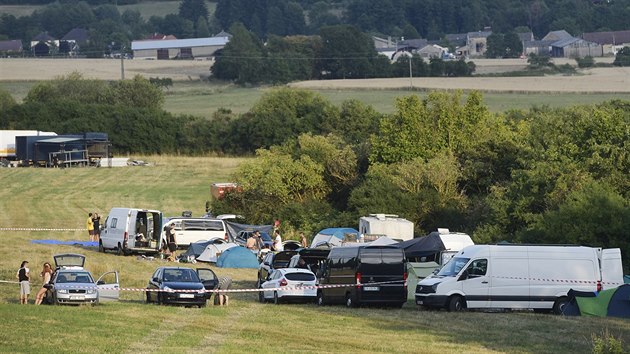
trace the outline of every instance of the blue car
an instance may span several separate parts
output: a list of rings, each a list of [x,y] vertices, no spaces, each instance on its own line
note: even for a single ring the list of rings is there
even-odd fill
[[[206,291],[215,289],[218,285],[218,280],[215,273],[211,269],[203,268],[195,269],[183,267],[159,267],[154,273],[148,283],[146,294],[146,299],[147,303],[168,304],[176,304],[188,306],[197,306],[201,308],[206,306],[206,302],[210,297],[212,293]]]

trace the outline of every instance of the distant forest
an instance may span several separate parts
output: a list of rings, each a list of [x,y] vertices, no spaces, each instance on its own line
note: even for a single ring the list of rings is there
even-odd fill
[[[259,37],[265,39],[270,35],[285,36],[289,35],[318,34],[320,27],[343,24],[351,25],[368,34],[410,39],[416,38],[441,39],[446,34],[473,32],[489,27],[495,32],[504,33],[514,30],[530,29],[538,39],[550,31],[563,29],[575,36],[585,32],[620,30],[629,30],[630,7],[627,1],[613,0],[378,0],[218,0],[213,15],[206,11],[192,12],[192,16],[184,9],[206,4],[203,0],[183,0],[178,14],[154,17],[145,22],[136,11],[119,12],[116,6],[146,2],[141,0],[88,0],[84,1],[68,0],[0,0],[0,4],[31,5],[48,5],[29,16],[17,18],[7,14],[0,15],[0,38],[28,40],[41,31],[47,31],[56,36],[63,36],[70,28],[82,26],[101,33],[104,41],[128,41],[141,38],[150,33],[174,34],[179,38],[191,38],[205,32],[206,27],[211,34],[228,28],[238,21]]]

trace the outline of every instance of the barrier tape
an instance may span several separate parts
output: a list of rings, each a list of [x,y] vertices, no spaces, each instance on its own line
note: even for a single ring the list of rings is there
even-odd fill
[[[19,282],[15,281],[8,281],[0,280],[0,283],[8,283],[19,284]]]
[[[271,291],[290,290],[313,289],[335,288],[346,287],[354,287],[371,286],[391,284],[401,283],[404,280],[396,280],[398,281],[376,282],[372,283],[352,284],[319,285],[309,286],[286,287],[268,288],[231,289],[215,289],[209,290],[205,289],[193,290],[184,290],[186,289],[179,290],[175,289],[165,290],[158,289],[138,288],[105,287],[87,286],[73,286],[72,289],[85,289],[87,290],[94,289],[128,291],[149,292],[158,292],[181,293],[239,293],[252,292]]]
[[[0,228],[0,231],[85,231],[88,229],[86,228]]]
[[[560,279],[538,278],[519,277],[499,276],[491,276],[494,278],[514,280],[527,280],[531,281],[550,282],[554,282],[566,284],[597,284],[598,281],[584,280],[574,280]],[[624,284],[619,282],[607,282],[601,281],[600,283],[603,285],[619,285]]]

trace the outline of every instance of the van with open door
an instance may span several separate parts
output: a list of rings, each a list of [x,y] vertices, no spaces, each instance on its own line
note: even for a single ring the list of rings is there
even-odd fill
[[[125,255],[133,253],[152,254],[158,253],[162,245],[161,239],[162,221],[162,214],[159,210],[154,210],[131,208],[112,208],[109,213],[104,223],[99,242],[99,251],[113,250],[120,255]]]
[[[161,238],[163,243],[167,240],[166,231],[173,224],[175,232],[178,247],[182,248],[187,248],[192,243],[219,238],[225,241],[229,240],[224,221],[220,219],[210,218],[172,217],[164,221],[164,225],[161,229]]]
[[[620,248],[606,249],[578,246],[562,245],[475,245],[466,247],[455,255],[437,274],[428,277],[418,283],[415,294],[416,304],[431,308],[445,308],[450,311],[459,311],[467,308],[488,309],[532,309],[538,312],[552,312],[560,314],[567,302],[567,293],[571,290],[594,292],[607,288],[613,288],[623,284],[623,274]]]

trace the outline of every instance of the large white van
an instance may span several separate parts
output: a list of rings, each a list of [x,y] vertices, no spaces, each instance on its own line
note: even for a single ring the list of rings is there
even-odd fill
[[[570,289],[582,291],[598,291],[604,288],[613,288],[623,284],[623,274],[620,249],[606,249],[576,246],[510,245],[473,245],[465,248],[456,254],[437,274],[426,278],[417,284],[415,296],[416,304],[428,307],[439,308],[443,307],[450,311],[457,311],[467,308],[531,309],[538,311],[551,311],[560,314],[567,302],[567,294]]]
[[[159,252],[162,245],[160,236],[162,228],[162,213],[157,210],[153,210],[129,208],[112,208],[109,213],[104,223],[99,242],[99,251],[114,250],[119,254],[141,253],[150,254]]]
[[[174,217],[165,221],[161,233],[162,242],[165,242],[167,239],[165,231],[172,225],[175,225],[175,234],[178,247],[187,247],[192,243],[200,241],[207,241],[211,239],[218,238],[227,241],[227,231],[224,223],[222,219],[204,218]]]

